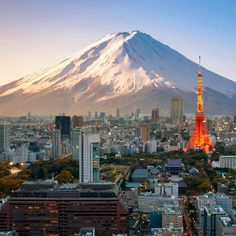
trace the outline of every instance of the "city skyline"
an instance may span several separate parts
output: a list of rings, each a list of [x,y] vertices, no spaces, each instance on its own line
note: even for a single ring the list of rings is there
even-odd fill
[[[1,80],[0,85],[5,84],[59,61],[65,57],[74,53],[107,34],[115,32],[119,32],[139,30],[152,35],[155,38],[180,52],[195,62],[197,57],[200,53],[203,58],[203,63],[205,67],[232,80],[236,81],[236,76],[233,63],[236,49],[234,41],[236,31],[233,23],[236,19],[235,2],[230,0],[226,2],[214,1],[201,1],[188,3],[184,0],[178,2],[178,4],[171,1],[150,1],[149,3],[129,1],[129,3],[110,1],[94,2],[71,1],[70,3],[63,1],[51,2],[43,1],[1,1],[0,13],[1,17],[0,25],[2,29],[0,41],[1,56],[0,59],[2,65],[0,71]]]

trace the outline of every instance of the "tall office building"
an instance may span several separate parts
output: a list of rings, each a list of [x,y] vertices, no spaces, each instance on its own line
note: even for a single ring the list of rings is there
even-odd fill
[[[120,117],[120,112],[119,108],[117,108],[116,117]]]
[[[62,147],[61,142],[61,134],[59,129],[55,129],[57,130],[53,130],[51,134],[52,144],[52,158],[55,159],[59,157],[62,154],[61,145]]]
[[[73,128],[78,127],[82,127],[84,122],[84,117],[82,116],[78,116],[74,115],[72,118],[72,126]]]
[[[71,121],[71,120],[70,116],[56,116],[55,119],[55,125],[56,129],[60,129],[61,135],[63,137],[70,137]]]
[[[147,125],[143,126],[141,126],[141,140],[144,144],[145,143],[149,140],[150,140],[150,127]]]
[[[172,97],[171,100],[171,119],[172,123],[177,124],[181,124],[183,121],[183,98],[179,96],[180,97]]]
[[[72,132],[72,140],[73,158],[79,160],[79,178],[81,183],[96,182],[100,181],[99,180],[99,150],[100,138],[98,133],[94,133],[91,129],[83,129],[75,128]]]
[[[159,108],[156,108],[152,110],[152,123],[155,123],[159,122]]]
[[[139,109],[136,109],[135,114],[135,119],[138,120],[141,118],[141,109],[137,108]]]
[[[209,206],[204,208],[204,217],[203,234],[205,236],[216,236],[216,221],[217,217],[224,216],[226,215],[225,212],[222,207],[216,206]]]
[[[9,149],[10,147],[10,124],[4,121],[0,123],[0,152],[3,151],[5,151]]]
[[[72,130],[71,134],[72,150],[72,156],[74,160],[79,160],[79,141],[81,133],[81,128],[77,127],[76,127]]]

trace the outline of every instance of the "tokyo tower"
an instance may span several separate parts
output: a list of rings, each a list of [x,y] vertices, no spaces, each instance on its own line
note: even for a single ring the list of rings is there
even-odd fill
[[[210,137],[209,136],[206,126],[206,123],[204,113],[203,102],[203,98],[202,93],[203,95],[202,82],[202,74],[200,64],[200,55],[199,58],[199,62],[198,83],[198,89],[197,102],[196,113],[194,130],[192,135],[187,145],[183,150],[187,151],[191,149],[199,149],[203,151],[208,154],[210,152],[214,150],[214,146]]]

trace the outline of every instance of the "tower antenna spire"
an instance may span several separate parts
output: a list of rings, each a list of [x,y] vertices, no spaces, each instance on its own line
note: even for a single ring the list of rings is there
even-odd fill
[[[201,72],[201,56],[199,54],[199,72]]]

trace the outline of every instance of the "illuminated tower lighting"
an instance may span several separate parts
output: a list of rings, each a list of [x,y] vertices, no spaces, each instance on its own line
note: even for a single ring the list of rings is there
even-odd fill
[[[199,62],[198,83],[198,87],[197,104],[195,122],[194,130],[192,135],[187,145],[184,149],[185,151],[189,151],[191,149],[199,149],[203,151],[208,154],[210,152],[214,150],[214,146],[210,137],[209,136],[206,126],[205,116],[204,115],[203,98],[202,79],[202,75],[200,63],[200,55],[199,58]]]

